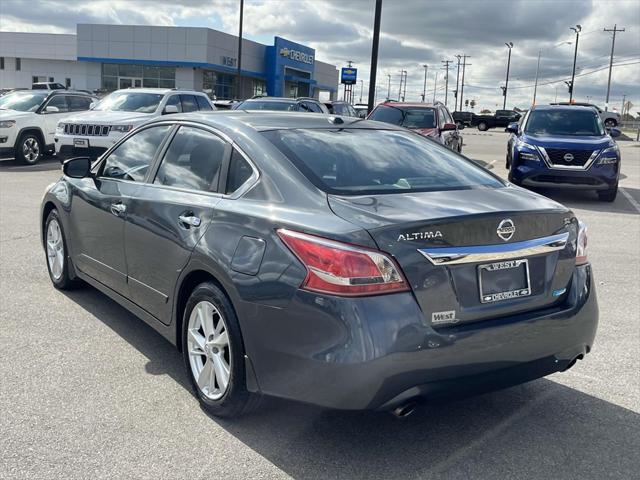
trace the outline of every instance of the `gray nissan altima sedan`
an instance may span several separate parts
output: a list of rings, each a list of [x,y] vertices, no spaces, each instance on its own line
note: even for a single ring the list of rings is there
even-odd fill
[[[385,123],[313,114],[232,111],[160,117],[130,133],[93,164],[86,157],[65,161],[62,178],[47,189],[41,207],[42,238],[50,277],[55,288],[67,289],[82,279],[143,319],[181,350],[194,393],[213,415],[232,416],[245,412],[264,394],[340,409],[380,409],[406,415],[416,402],[501,388],[568,369],[592,349],[599,312],[591,269],[586,256],[586,229],[567,208],[544,197],[506,183],[464,157],[410,131]]]

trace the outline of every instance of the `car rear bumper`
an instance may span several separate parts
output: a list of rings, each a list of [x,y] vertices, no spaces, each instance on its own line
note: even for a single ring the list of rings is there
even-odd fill
[[[570,288],[559,305],[542,310],[477,322],[434,329],[427,323],[412,294],[407,293],[365,298],[336,298],[300,291],[285,309],[254,306],[252,314],[240,315],[246,350],[255,371],[258,387],[263,393],[338,409],[388,409],[416,399],[471,394],[517,384],[566,369],[578,358],[591,350],[598,322],[598,309],[590,265],[575,268]]]

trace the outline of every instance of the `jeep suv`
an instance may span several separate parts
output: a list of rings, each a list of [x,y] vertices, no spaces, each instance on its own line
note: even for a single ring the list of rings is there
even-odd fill
[[[88,112],[66,117],[57,126],[55,137],[55,149],[61,161],[72,156],[87,156],[93,159],[97,158],[127,133],[148,120],[162,115],[185,112],[215,110],[209,99],[204,93],[186,90],[151,88],[133,88],[114,91],[105,97]]]
[[[54,151],[54,135],[58,122],[63,118],[69,116],[70,112],[79,112],[89,110],[91,103],[96,101],[96,97],[85,93],[65,90],[16,90],[0,97],[0,157],[13,156],[19,161],[30,165],[38,162],[45,152]]]

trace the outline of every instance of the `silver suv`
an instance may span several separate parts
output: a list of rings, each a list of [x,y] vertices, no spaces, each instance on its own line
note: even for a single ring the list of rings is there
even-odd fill
[[[619,125],[621,121],[621,117],[619,113],[612,111],[604,111],[599,107],[593,104],[588,103],[574,102],[571,103],[567,102],[558,102],[551,105],[565,105],[586,106],[591,107],[597,110],[605,127],[608,128],[615,127]]]

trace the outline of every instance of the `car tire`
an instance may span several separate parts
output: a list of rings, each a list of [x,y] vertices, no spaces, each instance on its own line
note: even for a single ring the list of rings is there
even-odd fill
[[[617,121],[614,119],[606,119],[604,123],[605,127],[608,128],[616,127],[617,125]]]
[[[614,186],[616,187],[603,191],[599,191],[597,192],[599,200],[605,202],[614,202],[617,196],[618,189],[618,185]]]
[[[182,326],[182,351],[184,363],[193,393],[207,412],[218,417],[237,417],[255,408],[260,399],[259,395],[249,392],[246,387],[245,352],[240,328],[235,311],[227,295],[213,282],[206,282],[200,284],[194,289],[186,303]]]
[[[47,267],[51,281],[55,288],[62,290],[67,290],[72,288],[77,285],[76,281],[70,276],[70,263],[65,234],[57,210],[53,208],[46,219],[44,234],[45,251]]]
[[[20,137],[15,147],[15,156],[17,160],[28,165],[33,165],[39,162],[43,155],[43,149],[44,147],[40,138],[37,134],[31,133],[23,133]]]
[[[481,131],[487,131],[488,129],[488,124],[485,122],[479,122],[477,126],[478,130]]]
[[[510,168],[510,166],[511,162],[509,153],[506,154],[505,165],[505,167],[508,171]]]

